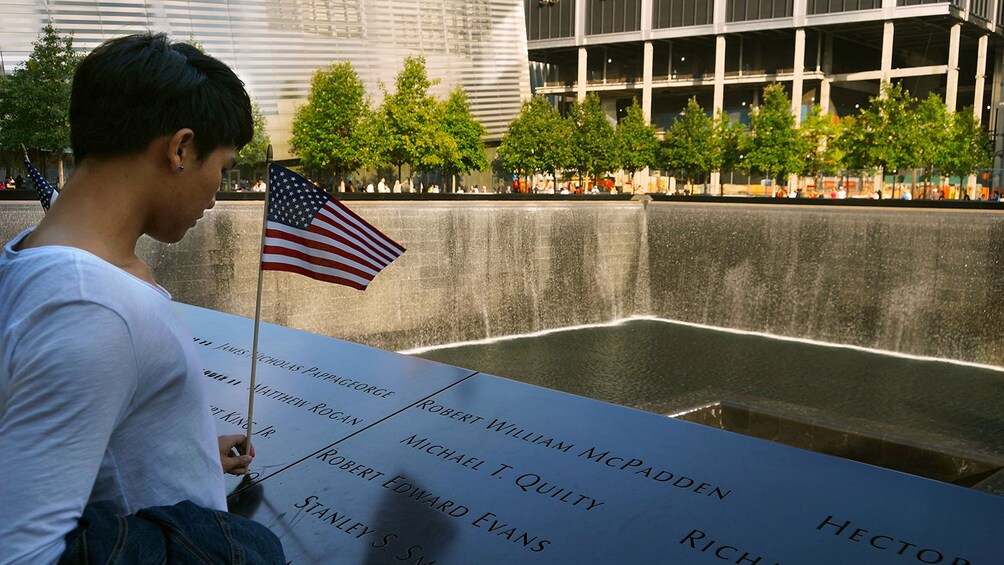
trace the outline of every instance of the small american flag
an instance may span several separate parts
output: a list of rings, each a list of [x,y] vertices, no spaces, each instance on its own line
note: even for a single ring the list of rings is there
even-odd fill
[[[26,170],[34,185],[39,197],[39,199],[44,210],[48,211],[52,203],[56,200],[58,193],[55,189],[32,164],[25,153],[23,160]]]
[[[272,164],[269,171],[270,179],[267,219],[261,269],[284,271],[298,273],[318,280],[340,284],[363,290],[380,271],[404,253],[405,249],[306,179],[278,165]]]

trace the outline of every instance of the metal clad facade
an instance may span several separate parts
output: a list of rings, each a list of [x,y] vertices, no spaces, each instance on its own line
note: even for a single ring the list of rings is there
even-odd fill
[[[425,55],[429,77],[440,81],[431,92],[443,98],[457,85],[465,87],[475,115],[489,130],[489,138],[499,139],[529,93],[524,6],[516,0],[116,0],[0,0],[5,29],[0,35],[0,56],[4,70],[9,73],[27,58],[43,26],[50,21],[63,34],[73,34],[75,48],[87,52],[109,37],[148,30],[169,32],[175,39],[197,41],[211,54],[230,64],[244,81],[265,115],[278,159],[289,157],[288,142],[294,110],[305,102],[313,72],[334,62],[350,60],[366,86],[375,106],[382,98],[379,83],[392,90],[405,55]]]

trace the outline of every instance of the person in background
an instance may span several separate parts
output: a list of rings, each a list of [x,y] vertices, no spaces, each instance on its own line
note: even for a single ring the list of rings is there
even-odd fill
[[[177,314],[168,291],[158,285],[151,268],[136,254],[137,243],[144,234],[164,243],[178,242],[215,203],[215,196],[228,170],[235,166],[236,151],[252,138],[251,102],[239,78],[225,64],[190,45],[170,41],[166,35],[145,33],[106,41],[81,61],[73,78],[69,116],[70,138],[76,164],[72,177],[37,227],[27,229],[5,245],[0,256],[0,398],[0,481],[0,563],[108,562],[123,563],[285,563],[277,537],[262,525],[227,512],[223,473],[245,474],[254,454],[241,435],[217,436],[203,389],[203,370],[189,330]],[[234,452],[246,446],[246,456]]]

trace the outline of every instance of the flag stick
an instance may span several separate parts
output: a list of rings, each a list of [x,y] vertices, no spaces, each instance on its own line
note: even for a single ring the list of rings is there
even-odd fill
[[[246,439],[244,445],[244,456],[249,453],[251,445],[252,428],[255,386],[258,351],[260,319],[263,288],[263,280],[262,257],[264,253],[265,237],[265,232],[267,224],[270,189],[270,169],[273,157],[272,145],[268,145],[266,152],[266,160],[265,199],[263,206],[260,255],[254,323],[249,392],[247,419],[247,426]]]

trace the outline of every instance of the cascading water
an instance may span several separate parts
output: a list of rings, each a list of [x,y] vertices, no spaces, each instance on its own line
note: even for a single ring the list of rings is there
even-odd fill
[[[353,202],[351,207],[410,249],[363,293],[285,273],[266,274],[264,320],[394,350],[602,322],[641,315],[995,365],[1004,365],[1004,214],[993,211],[663,202],[591,202],[587,200],[551,202]],[[160,281],[180,301],[246,316],[253,316],[261,203],[222,203],[209,213],[181,244],[166,246],[144,239],[139,247]],[[0,237],[5,240],[42,217],[37,204],[7,202],[1,209]]]
[[[843,207],[763,206],[682,203],[649,205],[649,241],[652,264],[653,313],[664,318],[900,352],[999,365],[1004,365],[1004,304],[1004,213],[963,210],[927,210]]]

